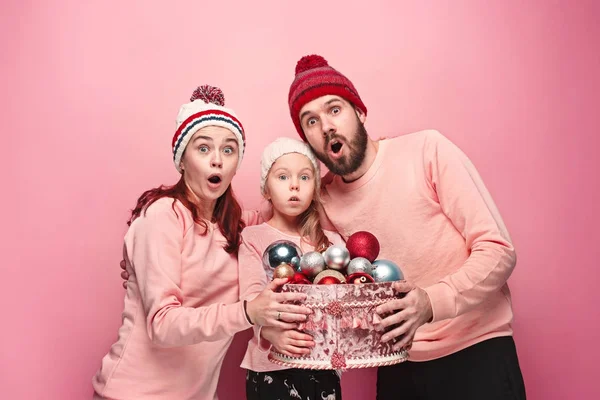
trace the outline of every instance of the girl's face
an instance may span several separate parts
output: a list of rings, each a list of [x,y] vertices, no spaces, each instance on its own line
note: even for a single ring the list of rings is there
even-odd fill
[[[197,131],[190,140],[181,161],[185,181],[194,194],[202,201],[204,206],[212,210],[217,200],[228,188],[235,174],[239,155],[238,143],[233,133],[226,128],[215,126],[207,126]]]
[[[314,196],[315,190],[315,176],[312,164],[306,156],[298,153],[289,153],[278,158],[271,168],[267,177],[266,188],[266,196],[272,203],[274,211],[288,217],[296,217],[304,212],[310,206]]]

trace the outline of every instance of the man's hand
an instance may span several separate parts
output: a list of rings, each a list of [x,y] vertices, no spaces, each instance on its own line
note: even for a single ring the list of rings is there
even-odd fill
[[[382,336],[382,341],[386,342],[395,338],[400,340],[392,346],[394,350],[405,349],[410,349],[415,333],[418,328],[432,319],[433,313],[429,297],[424,290],[405,281],[399,281],[392,285],[393,289],[404,297],[390,301],[377,307],[376,311],[382,318],[385,317],[379,324],[381,328],[395,327]]]
[[[278,352],[291,357],[295,357],[310,354],[311,350],[315,344],[312,337],[308,334],[302,333],[296,330],[285,330],[274,327],[263,327],[261,330],[261,336],[272,344]]]
[[[121,260],[120,265],[120,266],[123,271],[121,272],[121,276],[123,280],[124,280],[122,284],[125,289],[127,288],[127,282],[129,278],[129,274],[126,269],[126,264],[125,260]]]

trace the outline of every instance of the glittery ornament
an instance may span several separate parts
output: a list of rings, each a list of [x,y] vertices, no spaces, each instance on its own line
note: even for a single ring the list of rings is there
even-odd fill
[[[310,280],[302,273],[297,271],[291,279],[289,283],[294,284],[311,284]]]
[[[301,258],[300,263],[300,271],[305,274],[308,278],[312,279],[313,278],[325,269],[325,261],[322,254],[315,251],[305,253]]]
[[[296,269],[299,265],[299,261],[303,251],[293,242],[285,240],[278,240],[268,246],[263,253],[263,264],[265,267],[269,267],[273,269],[283,263],[293,265]]]
[[[275,268],[273,272],[273,277],[274,279],[283,278],[289,278],[289,279],[293,278],[293,277],[296,272],[294,268],[289,264],[281,264]]]
[[[328,268],[339,271],[343,271],[348,264],[350,260],[350,256],[348,251],[345,247],[337,245],[332,245],[323,254],[325,262]]]
[[[373,270],[372,275],[375,281],[376,282],[396,281],[404,279],[403,274],[397,264],[389,260],[382,259],[373,261]]]
[[[315,284],[336,284],[345,283],[346,280],[343,274],[337,271],[333,270],[324,270],[316,276],[313,282]]]
[[[374,278],[370,275],[366,273],[361,272],[357,272],[350,275],[348,275],[346,279],[348,284],[356,284],[375,283]]]
[[[331,358],[331,364],[333,368],[338,369],[345,369],[347,365],[346,366],[346,361],[344,355],[336,350],[332,355]]]
[[[355,273],[360,272],[368,274],[371,274],[373,269],[371,262],[367,259],[362,257],[353,258],[349,263],[347,267],[347,274],[350,275]]]
[[[371,263],[378,257],[380,250],[380,244],[376,237],[371,233],[364,231],[360,231],[351,235],[346,242],[346,247],[349,251],[351,259],[358,257],[367,258]]]

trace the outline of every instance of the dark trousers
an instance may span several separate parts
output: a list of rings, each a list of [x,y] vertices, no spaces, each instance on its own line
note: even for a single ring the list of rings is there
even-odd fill
[[[255,372],[248,369],[246,379],[246,396],[247,400],[274,400],[278,399],[282,400],[286,399],[317,400],[341,400],[341,390],[340,379],[336,371],[332,371],[328,370],[324,371],[299,369],[288,369],[268,372]]]
[[[377,400],[401,399],[406,400],[514,400],[526,400],[526,395],[523,379],[518,361],[515,344],[512,337],[500,337],[487,340],[445,357],[425,362],[407,362],[378,369],[377,388]]]

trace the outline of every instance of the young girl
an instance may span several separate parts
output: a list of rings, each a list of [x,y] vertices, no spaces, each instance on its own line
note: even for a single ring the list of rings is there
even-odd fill
[[[293,298],[287,294],[273,292],[284,280],[278,280],[252,294],[252,301],[239,301],[239,281],[255,278],[238,273],[237,255],[243,226],[241,209],[234,196],[230,183],[241,163],[245,144],[245,131],[233,111],[224,107],[223,93],[217,88],[205,86],[197,89],[188,103],[181,107],[177,120],[177,129],[172,141],[174,163],[181,176],[176,185],[149,190],[140,197],[131,217],[129,229],[125,237],[124,256],[129,277],[121,327],[118,340],[103,359],[101,367],[93,380],[96,398],[125,399],[214,399],[221,364],[234,334],[255,324],[285,328],[291,325],[285,322],[304,321],[310,309],[283,303]]]
[[[262,278],[239,283],[243,297],[264,287],[272,278],[272,271],[268,277],[262,265],[262,253],[273,241],[284,239],[294,242],[305,252],[325,249],[331,244],[343,244],[343,240],[337,233],[325,231],[321,228],[318,209],[319,205],[320,177],[319,164],[309,146],[300,141],[287,138],[279,138],[264,149],[261,164],[261,190],[263,195],[272,206],[273,216],[266,223],[245,228],[241,235],[243,239],[239,254],[241,271],[247,270],[247,275]],[[272,344],[283,354],[307,354],[314,345],[311,336],[292,330],[264,327],[255,327],[255,335],[249,343],[247,351],[241,366],[247,369],[246,392],[248,400],[301,399],[341,398],[340,376],[334,371],[291,369],[271,363],[267,358],[269,345],[264,339]]]

